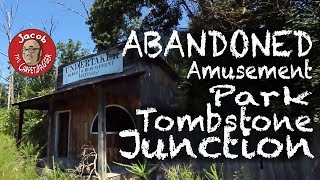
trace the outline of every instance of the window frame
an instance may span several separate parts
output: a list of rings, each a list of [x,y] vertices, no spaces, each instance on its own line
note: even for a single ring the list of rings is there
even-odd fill
[[[58,155],[58,147],[59,141],[60,129],[58,128],[59,126],[59,114],[68,112],[69,114],[68,132],[68,145],[67,158],[71,157],[70,156],[70,143],[71,143],[70,141],[71,137],[70,139],[71,133],[71,122],[72,118],[71,109],[67,109],[65,110],[56,111],[55,114],[55,126],[56,124],[55,133],[55,150],[57,157]]]
[[[116,104],[108,104],[110,105],[106,105],[105,108],[106,110],[109,107],[117,107],[125,111],[129,116],[132,122],[135,129],[136,129],[136,125],[135,122],[133,118],[127,109],[120,105]],[[99,133],[97,132],[92,132],[92,128],[96,118],[97,118],[98,114],[97,112],[93,119],[91,123],[90,130],[90,134],[96,135]],[[106,131],[107,136],[109,134],[119,134],[119,132],[117,131]]]

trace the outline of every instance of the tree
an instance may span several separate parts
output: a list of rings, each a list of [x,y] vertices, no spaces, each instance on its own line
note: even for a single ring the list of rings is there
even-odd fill
[[[193,1],[183,0],[149,0],[137,1],[139,0],[131,1],[117,0],[113,1],[95,0],[92,6],[87,24],[89,25],[92,36],[98,50],[98,51],[106,49],[113,46],[126,39],[128,36],[131,30],[138,30],[142,31],[147,30],[151,30],[160,31],[164,33],[170,32],[173,28],[177,26],[182,17],[182,14],[185,8],[190,16],[192,16],[195,10],[195,4]],[[148,13],[144,12],[148,10],[150,11]]]
[[[0,108],[2,108],[6,107],[7,95],[7,88],[8,88],[6,84],[0,83]]]
[[[217,30],[222,32],[229,38],[234,31],[238,29],[243,29],[248,33],[255,32],[258,37],[264,37],[266,30],[274,31],[285,29],[298,29],[308,32],[312,37],[314,46],[309,54],[308,58],[312,60],[314,77],[311,81],[298,79],[290,81],[294,92],[300,93],[303,90],[310,90],[314,92],[314,99],[318,94],[320,82],[317,80],[320,74],[319,70],[320,59],[318,54],[320,50],[319,44],[320,36],[320,1],[301,0],[297,1],[281,0],[236,0],[232,1],[228,0],[165,0],[156,1],[150,0],[128,2],[123,0],[109,1],[95,0],[91,9],[88,24],[94,41],[98,50],[102,50],[112,46],[126,39],[131,29],[135,29],[141,33],[148,30],[154,30],[164,33],[168,32],[177,26],[182,13],[186,13],[190,19],[190,25],[189,32],[193,34],[197,42],[199,42],[201,30]],[[239,65],[239,61],[235,61],[231,54],[226,53],[215,61],[212,61],[212,57],[205,57],[205,58],[194,56],[190,59],[182,59],[172,53],[173,56],[167,58],[167,62],[179,73],[183,79],[182,84],[191,97],[192,101],[198,104],[209,99],[208,94],[202,92],[207,91],[212,82],[192,79],[186,79],[186,73],[190,67],[192,61],[201,58],[198,64],[215,66],[223,64],[227,66],[232,66]],[[259,55],[259,61],[245,61],[245,65],[252,65],[265,64],[271,66],[275,65],[279,67],[292,62],[296,66],[304,67],[299,60],[292,57],[289,60],[285,58],[272,58]],[[259,86],[269,89],[282,87],[285,81],[274,80],[276,81],[259,81]],[[236,85],[243,89],[258,85],[248,81],[242,81]],[[296,50],[296,42],[293,38],[289,38],[286,44]],[[142,23],[135,26],[131,21],[138,18]],[[310,112],[314,111],[314,107],[309,106],[306,110]],[[146,9],[150,10],[147,14],[142,12]],[[209,44],[206,49],[212,49]],[[282,108],[276,107],[279,111]]]
[[[10,8],[9,8],[2,2],[0,2],[0,10],[3,16],[5,21],[1,22],[1,28],[0,30],[6,35],[9,45],[12,39],[12,30],[17,12],[20,4],[20,1],[18,0],[16,2],[16,5],[10,4]],[[7,99],[8,97],[7,104],[7,108],[9,109],[14,101],[14,71],[12,66],[10,64],[9,66],[9,81],[8,94]],[[4,53],[0,53],[3,54],[4,56]]]
[[[79,41],[75,43],[72,39],[69,39],[67,43],[58,42],[56,47],[57,47],[58,54],[57,57],[60,65],[67,63],[80,58],[84,56],[89,54],[89,50],[87,49],[81,48],[81,42]]]

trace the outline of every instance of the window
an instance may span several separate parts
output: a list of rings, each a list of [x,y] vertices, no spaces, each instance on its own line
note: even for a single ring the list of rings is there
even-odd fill
[[[109,105],[105,108],[106,112],[106,128],[107,134],[115,134],[123,130],[130,129],[135,129],[134,121],[128,111],[124,108],[120,106],[116,105]],[[98,114],[97,114],[94,119],[92,123],[91,129],[91,133],[93,134],[97,134],[98,132]]]

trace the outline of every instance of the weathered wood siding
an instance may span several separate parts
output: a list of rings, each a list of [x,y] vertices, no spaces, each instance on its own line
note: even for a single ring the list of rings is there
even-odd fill
[[[178,83],[176,78],[175,80],[170,74],[171,73],[166,72],[164,68],[161,67],[156,63],[150,61],[164,61],[160,59],[151,59],[149,60],[140,62],[145,70],[145,72],[140,79],[140,99],[142,103],[142,106],[159,107],[157,108],[166,109],[179,108],[179,102],[182,97],[182,93],[178,87]]]
[[[84,145],[92,145],[97,150],[97,134],[90,134],[91,126],[92,122],[94,118],[97,113],[97,98],[93,88],[91,91],[87,91],[84,95],[73,97],[70,99],[56,104],[55,109],[56,112],[61,111],[70,110],[71,112],[70,130],[69,149],[69,158],[81,158],[81,154],[82,152],[81,147]],[[107,93],[106,98],[106,105],[115,104],[122,106],[131,114],[134,119],[134,115],[135,109],[139,107],[140,104],[137,98],[132,96],[116,95]],[[121,160],[119,156],[119,135],[107,135],[107,149],[108,147],[107,157],[109,162]]]
[[[178,108],[178,99],[181,95],[177,83],[175,74],[162,59],[150,59],[140,58],[136,51],[129,51],[124,58],[124,71],[120,73],[82,80],[76,83],[72,83],[64,86],[62,84],[62,70],[67,64],[59,67],[56,85],[56,91],[72,90],[76,92],[81,91],[80,95],[71,97],[55,104],[55,111],[71,110],[71,117],[69,154],[70,158],[80,158],[81,154],[81,147],[84,145],[92,145],[97,148],[97,135],[90,134],[90,130],[92,122],[97,112],[97,93],[94,87],[97,85],[103,85],[107,93],[106,101],[106,105],[115,104],[122,106],[129,111],[131,115],[135,120],[136,128],[143,129],[143,120],[141,116],[136,117],[135,112],[137,108],[149,106],[165,109]],[[122,160],[119,154],[119,149],[113,147],[119,147],[124,140],[120,139],[118,135],[107,135],[107,158],[109,162]],[[112,53],[119,49],[114,48],[105,52]],[[81,90],[84,87],[88,89]],[[131,146],[130,143],[126,145]],[[90,57],[88,56],[81,59]]]
[[[267,180],[280,180],[284,179],[291,180],[320,180],[320,145],[319,141],[320,133],[320,126],[315,124],[314,128],[312,145],[310,142],[310,150],[315,158],[311,159],[305,156],[301,157],[294,157],[288,160],[262,160],[263,169],[261,165],[260,161],[255,161],[227,160],[223,162],[224,180],[231,180],[235,179],[235,172],[239,172],[242,166],[243,168],[242,174],[250,179]],[[298,149],[301,151],[301,148]]]

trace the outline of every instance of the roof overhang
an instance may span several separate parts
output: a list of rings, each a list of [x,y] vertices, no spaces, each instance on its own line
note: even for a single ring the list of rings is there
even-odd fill
[[[132,78],[134,78],[138,77],[144,73],[146,71],[139,69],[141,70],[127,71],[120,73],[104,76],[100,78],[95,79],[85,84],[82,84],[78,86],[73,86],[69,88],[61,90],[59,90],[53,93],[47,95],[36,97],[22,101],[12,104],[14,106],[19,106],[20,109],[29,109],[44,110],[48,110],[50,102],[66,99],[66,97],[70,98],[70,97],[78,95],[94,87],[101,86],[117,86],[116,82],[123,81],[131,81]]]

